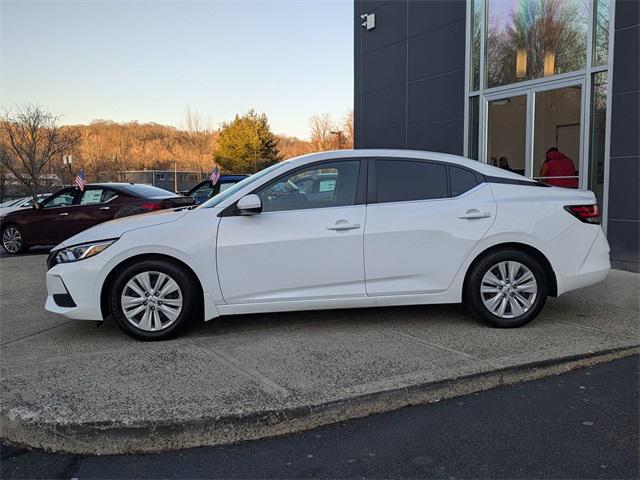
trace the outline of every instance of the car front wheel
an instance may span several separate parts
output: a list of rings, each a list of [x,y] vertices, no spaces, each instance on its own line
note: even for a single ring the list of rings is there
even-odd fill
[[[23,235],[19,228],[15,225],[9,225],[2,230],[2,245],[6,252],[13,255],[26,252],[28,248]]]
[[[199,302],[197,296],[200,291],[192,278],[183,268],[169,261],[157,260],[145,260],[127,267],[117,275],[110,291],[111,311],[116,322],[125,333],[139,340],[164,340],[174,337],[184,330],[197,314]]]
[[[536,258],[526,253],[516,250],[505,250],[489,254],[474,266],[469,279],[466,290],[471,308],[480,319],[493,326],[505,328],[516,327],[526,324],[536,317],[545,304],[547,295],[547,284],[545,272],[540,263]]]

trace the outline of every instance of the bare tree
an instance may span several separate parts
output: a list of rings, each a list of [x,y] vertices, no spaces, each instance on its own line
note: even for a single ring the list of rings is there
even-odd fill
[[[312,151],[321,151],[328,150],[335,148],[336,142],[335,136],[331,132],[337,130],[337,126],[329,114],[326,113],[313,115],[309,120],[311,132],[311,138],[310,140]]]
[[[187,134],[187,144],[195,156],[196,163],[200,169],[203,167],[208,168],[212,165],[207,165],[213,157],[213,151],[211,147],[211,143],[213,130],[211,119],[203,116],[200,112],[187,107],[183,128]]]
[[[27,104],[16,108],[15,112],[9,109],[4,109],[0,115],[0,162],[25,188],[35,201],[37,196],[51,181],[45,173],[45,169],[54,158],[60,158],[78,144],[80,140],[80,133],[74,128],[57,126],[59,118],[38,105]]]
[[[345,132],[345,139],[346,141],[344,145],[345,148],[354,148],[355,137],[354,132],[354,112],[351,108],[347,113],[343,119],[343,128]]]

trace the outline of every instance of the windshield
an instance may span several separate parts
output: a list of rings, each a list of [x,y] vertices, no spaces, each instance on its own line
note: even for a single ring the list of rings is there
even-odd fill
[[[220,203],[231,196],[238,191],[248,185],[255,182],[269,173],[287,164],[287,161],[283,161],[266,168],[257,173],[246,178],[214,196],[199,206],[198,208],[209,208],[217,206]]]

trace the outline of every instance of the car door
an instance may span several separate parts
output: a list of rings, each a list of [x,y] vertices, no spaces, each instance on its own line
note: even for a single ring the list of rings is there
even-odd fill
[[[69,212],[69,231],[73,232],[71,236],[97,224],[107,221],[113,218],[117,210],[112,208],[111,201],[117,197],[117,192],[112,189],[101,186],[89,186],[79,193],[79,198],[77,202],[77,206]]]
[[[364,204],[366,176],[360,159],[346,159],[312,164],[286,173],[255,191],[262,201],[262,212],[255,215],[224,214],[219,225],[217,244],[217,260],[220,285],[225,301],[230,304],[357,297],[365,297],[363,251],[363,236],[366,208]],[[321,195],[307,194],[296,187],[296,180],[310,176],[319,176],[323,171],[336,174],[333,191]]]
[[[489,186],[472,170],[444,163],[407,159],[383,159],[372,159],[369,168],[369,192],[364,244],[367,295],[423,294],[445,291],[468,254],[488,230],[495,218],[496,206]]]
[[[57,192],[40,203],[41,208],[36,211],[37,212],[30,217],[28,229],[28,235],[29,243],[34,244],[56,244],[69,237],[72,230],[70,219],[70,215],[75,207],[74,204],[78,191],[75,187],[70,187]]]

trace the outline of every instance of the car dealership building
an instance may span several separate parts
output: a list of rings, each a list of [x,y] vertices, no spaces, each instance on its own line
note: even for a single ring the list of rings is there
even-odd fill
[[[355,101],[355,148],[391,148],[429,150],[463,155],[549,183],[564,181],[595,192],[603,214],[603,222],[612,250],[611,255],[613,267],[640,272],[640,62],[640,0],[355,0]],[[574,168],[561,174],[544,166],[549,148],[556,148],[573,162]]]

